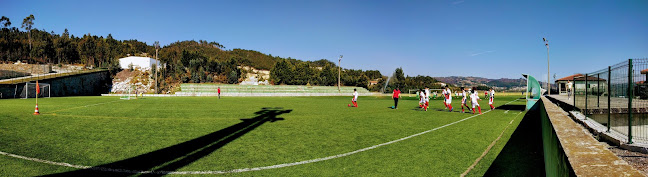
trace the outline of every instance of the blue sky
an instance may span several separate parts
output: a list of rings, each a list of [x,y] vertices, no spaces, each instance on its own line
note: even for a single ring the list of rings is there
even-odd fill
[[[23,18],[31,14],[35,15],[34,27],[60,33],[66,28],[77,37],[88,33],[105,37],[110,33],[118,40],[135,39],[151,44],[157,40],[163,45],[182,40],[203,40],[219,42],[228,49],[239,48],[255,50],[275,56],[290,57],[305,60],[329,59],[336,62],[339,55],[344,55],[342,67],[356,69],[378,69],[385,75],[391,74],[396,67],[403,67],[406,75],[453,76],[474,76],[490,78],[520,78],[522,73],[528,73],[546,81],[547,71],[547,52],[541,38],[546,37],[550,44],[551,75],[556,74],[558,78],[580,72],[591,72],[631,58],[648,58],[648,1],[483,1],[461,0],[426,1],[342,1],[332,0],[310,1],[299,0],[225,1],[1,1],[0,14],[10,18],[14,26],[20,27]]]

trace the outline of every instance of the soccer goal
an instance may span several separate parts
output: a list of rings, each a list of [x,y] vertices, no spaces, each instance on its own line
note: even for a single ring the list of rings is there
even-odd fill
[[[125,100],[130,100],[131,98],[131,94],[132,94],[134,89],[132,88],[134,87],[130,86],[128,87],[127,88],[127,89],[123,91],[121,97],[120,95],[120,99]]]
[[[36,83],[27,82],[20,93],[20,98],[24,99],[29,98],[37,98],[35,97],[44,98],[50,98],[51,96],[50,92],[51,88],[50,84],[46,83],[39,83],[40,92],[41,93],[37,94],[36,85]]]
[[[408,92],[409,97],[417,97],[419,96],[418,91],[420,90],[416,89],[409,89]]]

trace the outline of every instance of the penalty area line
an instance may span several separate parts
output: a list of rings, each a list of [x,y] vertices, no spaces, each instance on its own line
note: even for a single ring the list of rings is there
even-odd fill
[[[74,107],[57,110],[51,111],[50,112],[54,113],[56,112],[68,110],[81,108],[95,106],[105,104],[121,101],[123,100],[115,100],[117,101],[113,101],[107,102],[99,103],[87,105]]]

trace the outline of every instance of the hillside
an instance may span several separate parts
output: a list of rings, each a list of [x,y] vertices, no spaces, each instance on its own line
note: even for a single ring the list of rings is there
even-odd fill
[[[471,77],[453,76],[448,77],[433,77],[441,82],[442,82],[454,85],[461,86],[468,86],[485,85],[491,87],[498,87],[504,89],[510,89],[516,87],[524,86],[526,84],[526,80],[522,78],[516,79],[503,78],[497,79],[491,79],[479,77]]]

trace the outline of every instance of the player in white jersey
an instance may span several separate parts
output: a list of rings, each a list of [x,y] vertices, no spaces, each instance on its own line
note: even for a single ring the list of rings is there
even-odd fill
[[[428,87],[426,87],[424,91],[425,91],[425,106],[428,107],[429,107],[430,93],[430,91]]]
[[[447,99],[446,94],[447,96],[446,89],[444,88],[442,88],[442,94],[444,101],[443,99],[443,103],[445,107],[444,109],[447,109],[448,105],[447,107],[446,99],[447,101],[446,97]]]
[[[419,92],[420,101],[419,103],[420,107],[426,111],[427,111],[428,106],[427,108],[426,104],[426,98],[425,98],[426,96],[425,91],[421,89]]]
[[[451,109],[448,111],[452,112],[453,108],[451,104],[452,100],[452,92],[448,86],[446,86],[446,91],[447,89],[446,94],[447,92],[446,98],[446,102],[448,109]]]
[[[479,97],[479,93],[476,91],[474,90],[477,88],[473,87],[472,94],[470,95],[471,99],[472,107],[473,114],[475,114],[475,107],[477,107],[479,111],[479,114],[483,114],[481,112],[481,108],[478,102],[478,100],[482,100]]]
[[[494,98],[495,91],[491,88],[489,94],[489,104],[491,108],[491,110],[494,110],[495,107],[493,106]]]
[[[356,89],[354,89],[354,91],[352,101],[353,106],[350,105],[352,104],[347,105],[350,107],[358,107],[357,102],[358,94]]]
[[[461,87],[461,91],[462,99],[461,103],[462,113],[465,113],[464,106],[467,108],[469,108],[469,106],[467,104],[467,100],[468,96],[466,91],[464,87]]]

